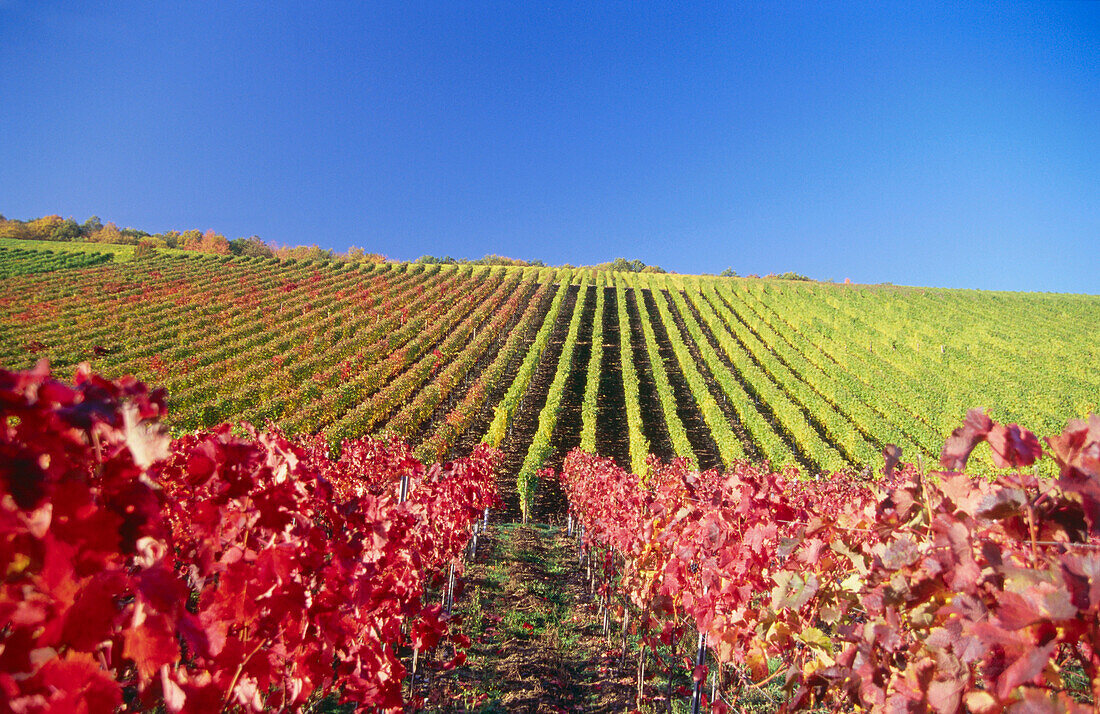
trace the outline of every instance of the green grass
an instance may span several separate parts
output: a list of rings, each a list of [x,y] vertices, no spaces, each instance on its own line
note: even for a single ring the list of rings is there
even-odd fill
[[[117,244],[59,241],[47,241],[0,238],[0,248],[36,250],[43,250],[57,252],[104,253],[112,254],[117,262],[127,262],[132,259],[135,246]],[[188,251],[177,249],[157,248],[157,253],[181,255],[202,255],[193,251]]]

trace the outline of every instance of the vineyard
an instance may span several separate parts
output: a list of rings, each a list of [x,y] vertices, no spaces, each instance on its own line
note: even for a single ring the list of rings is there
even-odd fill
[[[335,449],[346,438],[383,434],[407,441],[421,460],[453,459],[483,441],[505,450],[507,472],[524,484],[543,465],[558,466],[568,449],[581,445],[639,473],[649,452],[665,460],[680,455],[703,470],[747,459],[812,474],[876,466],[886,443],[898,444],[908,460],[933,462],[945,437],[972,405],[987,406],[993,418],[1054,434],[1068,419],[1097,411],[1100,354],[1086,325],[1100,324],[1100,297],[829,285],[785,281],[601,272],[571,269],[399,264],[352,267],[263,259],[161,255],[139,262],[114,262],[106,254],[0,249],[0,364],[9,369],[27,369],[44,358],[61,374],[84,362],[110,378],[130,374],[169,391],[169,424],[180,433],[226,421],[276,424],[289,435],[323,434]]]
[[[1100,298],[549,268],[393,263],[338,265],[291,260],[158,253],[122,262],[112,255],[2,247],[0,256],[0,384],[5,409],[0,608],[0,712],[165,707],[167,711],[332,710],[338,700],[384,710],[412,706],[463,711],[487,702],[494,678],[522,679],[522,672],[485,664],[536,651],[557,652],[561,661],[522,660],[544,678],[561,680],[558,694],[523,692],[529,710],[661,709],[686,701],[716,711],[863,707],[883,711],[1086,711],[1099,694],[1100,421],[1070,421],[1100,411],[1100,353],[1091,327],[1100,323]],[[512,593],[525,615],[511,619],[500,591],[514,577],[563,587]]]

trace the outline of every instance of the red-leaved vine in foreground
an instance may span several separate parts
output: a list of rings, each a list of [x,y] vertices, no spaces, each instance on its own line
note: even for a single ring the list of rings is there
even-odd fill
[[[821,708],[899,712],[1087,712],[1100,700],[1100,417],[1071,421],[1062,434],[1040,441],[1020,426],[996,424],[981,410],[972,410],[943,447],[942,472],[923,474],[911,466],[897,467],[897,447],[888,447],[885,479],[874,482],[840,474],[823,480],[799,481],[740,464],[725,472],[692,473],[682,461],[654,467],[644,480],[578,449],[568,455],[560,476],[587,547],[598,553],[606,571],[606,586],[626,595],[636,608],[647,645],[674,642],[684,623],[704,634],[712,657],[730,677],[712,711],[729,711],[739,695],[775,680],[787,691],[783,711]],[[1010,471],[993,480],[962,474],[973,448],[988,442],[996,466]],[[1037,478],[1030,467],[1040,458],[1054,459],[1060,472],[1053,478]],[[697,682],[709,675],[704,665],[692,672]]]
[[[31,371],[0,373],[0,712],[106,712],[162,706],[169,712],[295,710],[329,692],[370,710],[402,708],[403,652],[431,649],[444,639],[456,645],[451,667],[464,659],[465,637],[452,631],[450,618],[423,597],[428,581],[461,554],[472,522],[498,499],[492,474],[500,456],[486,447],[455,463],[425,468],[401,445],[390,446],[366,439],[348,442],[339,461],[330,460],[320,441],[291,441],[277,431],[233,433],[227,425],[170,441],[158,423],[165,413],[165,395],[129,378],[110,381],[80,369],[73,385],[56,381],[43,364]],[[399,504],[395,488],[403,475],[409,478],[409,499]]]

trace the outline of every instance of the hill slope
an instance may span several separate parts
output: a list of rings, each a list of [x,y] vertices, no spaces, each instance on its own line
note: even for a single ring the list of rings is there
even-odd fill
[[[511,473],[530,473],[581,443],[640,468],[646,453],[684,456],[706,468],[744,457],[816,471],[871,464],[887,442],[930,458],[970,406],[988,406],[998,421],[1018,422],[1039,433],[1056,433],[1067,419],[1098,410],[1098,352],[1090,327],[1100,323],[1100,297],[819,284],[786,281],[477,266],[394,264],[354,267],[259,259],[164,255],[123,264],[93,253],[76,256],[33,250],[0,250],[0,365],[23,369],[46,357],[62,376],[83,360],[108,376],[129,373],[170,390],[172,423],[182,431],[227,420],[274,421],[291,433],[324,432],[332,442],[366,433],[399,435],[430,460],[457,455],[483,439],[504,448]]]

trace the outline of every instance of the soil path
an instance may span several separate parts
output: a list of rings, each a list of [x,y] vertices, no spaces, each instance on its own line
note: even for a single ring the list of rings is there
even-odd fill
[[[415,447],[436,430],[442,422],[466,394],[470,385],[476,382],[486,368],[495,360],[511,334],[523,317],[531,300],[537,292],[538,285],[531,283],[525,287],[521,285],[521,294],[520,303],[508,321],[485,351],[463,376],[461,385],[451,390],[447,396],[439,402],[429,417],[423,420],[417,428],[407,436],[406,440],[409,445]]]
[[[635,691],[631,672],[619,674],[617,649],[605,641],[597,616],[597,605],[589,593],[583,570],[576,565],[575,542],[565,536],[560,528],[544,525],[494,524],[480,545],[477,560],[467,566],[464,589],[456,605],[456,613],[463,617],[463,630],[472,640],[466,665],[424,686],[429,700],[423,712],[624,712],[633,708]]]

